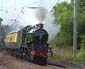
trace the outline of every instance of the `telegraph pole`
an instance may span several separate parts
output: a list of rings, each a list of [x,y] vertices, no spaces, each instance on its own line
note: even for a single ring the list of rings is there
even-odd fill
[[[74,15],[73,19],[74,17],[73,26],[73,61],[76,62],[77,61],[76,57],[77,58],[76,54],[77,56],[77,14],[78,2],[77,1],[79,0],[74,0]]]

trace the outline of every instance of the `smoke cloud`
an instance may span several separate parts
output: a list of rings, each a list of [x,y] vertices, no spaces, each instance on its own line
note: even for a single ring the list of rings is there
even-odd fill
[[[48,42],[51,40],[59,33],[60,29],[60,25],[57,25],[55,22],[55,15],[54,17],[53,13],[50,13],[46,20],[44,24],[44,29],[48,32],[49,36],[49,38]]]
[[[40,7],[37,11],[36,13],[36,17],[39,21],[40,23],[45,22],[43,23],[44,25],[44,29],[48,32],[49,36],[49,41],[48,42],[54,38],[60,30],[60,25],[57,25],[55,22],[55,15],[54,17],[53,12],[48,13],[48,12],[44,7]]]
[[[31,16],[30,14],[33,14],[30,12],[28,15],[27,14],[25,14],[24,15],[18,18],[18,20],[12,24],[12,25],[9,23],[10,24],[10,28],[8,29],[13,32],[16,31],[20,30],[22,28],[28,25],[34,25],[34,24],[37,24],[37,22],[42,23],[44,24],[44,28],[48,33],[49,34],[49,41],[48,42],[53,39],[57,34],[60,31],[60,25],[58,25],[55,23],[55,16],[53,15],[53,12],[48,13],[48,11],[45,8],[41,7],[38,10],[36,10],[35,15],[34,15],[35,17]],[[30,19],[30,21],[25,21],[27,20]],[[28,16],[26,17],[26,15]],[[36,19],[38,19],[36,20]],[[26,13],[26,12],[25,12]],[[19,20],[20,19],[20,20]],[[37,21],[38,20],[38,21]],[[17,22],[18,21],[18,22]]]
[[[35,14],[36,17],[39,21],[41,24],[45,19],[47,14],[47,10],[43,7],[39,7],[39,8],[36,12],[36,16]]]

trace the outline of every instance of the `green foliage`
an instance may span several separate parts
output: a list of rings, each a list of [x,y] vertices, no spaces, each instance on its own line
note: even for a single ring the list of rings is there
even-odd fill
[[[61,30],[59,34],[57,35],[57,39],[55,39],[57,43],[56,44],[60,45],[58,44],[62,45],[62,44],[66,46],[68,46],[66,45],[72,46],[73,34],[73,0],[72,1],[70,4],[65,3],[67,2],[61,3],[54,8],[54,14],[56,18],[55,21],[59,24],[61,25]],[[84,32],[85,26],[85,14],[83,8],[85,8],[85,7],[81,7],[81,3],[80,0],[78,2],[78,46],[80,46],[82,41],[81,38],[82,34],[85,35],[85,30]]]
[[[0,22],[4,21],[2,20],[4,19],[0,18]]]
[[[0,26],[1,24],[1,23],[3,20],[4,19],[0,18]]]
[[[82,39],[81,43],[80,47],[81,45],[81,48],[77,56],[78,63],[85,64],[85,35],[82,35],[81,38]]]
[[[61,33],[57,33],[59,34],[54,38],[55,39],[51,41],[53,41],[51,45],[56,47],[60,46],[60,47],[64,46],[65,49],[66,47],[67,46],[72,47],[73,42],[72,44],[73,37],[73,0],[71,0],[72,2],[69,4],[66,3],[66,2],[58,4],[54,9],[54,11],[55,19],[56,23],[61,25],[60,32]],[[78,52],[77,57],[78,63],[80,63],[85,64],[84,62],[85,60],[85,6],[82,6],[81,4],[81,0],[78,0],[78,25],[77,30],[78,28],[77,33],[78,34],[77,37],[78,43],[77,41],[78,45],[78,49],[79,47],[80,49]],[[66,56],[56,55],[52,58],[54,59],[58,59],[62,61],[64,60],[67,61],[71,61],[72,63],[72,55],[70,56],[71,55]]]
[[[61,25],[61,31],[58,36],[57,41],[58,45],[60,42],[60,46],[61,44],[65,45],[68,44],[66,45],[71,45],[72,47],[72,34],[73,26],[72,28],[73,24],[73,20],[72,22],[73,17],[73,13],[72,9],[73,11],[72,5],[70,5],[66,3],[62,3],[60,4],[56,7],[54,9],[55,13],[54,14],[56,18],[55,21],[57,21],[57,23]]]
[[[79,52],[77,56],[77,59],[78,63],[85,64],[85,51],[83,50]]]

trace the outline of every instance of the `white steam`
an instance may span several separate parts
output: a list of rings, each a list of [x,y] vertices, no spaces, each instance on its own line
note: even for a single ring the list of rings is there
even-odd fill
[[[55,15],[54,17],[53,12],[48,13],[48,12],[44,7],[40,7],[37,11],[36,13],[36,17],[39,21],[41,23],[45,22],[44,23],[44,29],[48,32],[49,36],[49,41],[55,37],[60,30],[60,25],[56,25],[58,24],[54,23],[55,19]]]
[[[43,7],[39,7],[37,11],[36,12],[36,16],[35,14],[36,17],[39,21],[41,24],[45,19],[47,14],[47,10]]]
[[[12,23],[13,25],[10,25],[11,27],[9,28],[10,31],[14,32],[14,31],[17,31],[24,27],[28,25],[34,25],[38,23],[43,23],[44,24],[44,28],[48,33],[49,34],[49,41],[54,38],[60,30],[60,26],[53,22],[55,21],[55,16],[53,15],[53,12],[50,13],[48,13],[48,10],[43,7],[39,7],[39,9],[37,9],[37,11],[35,12],[35,11],[32,12],[32,11],[29,10],[26,10],[23,15],[20,14],[20,16],[18,18],[16,22],[14,22]],[[33,15],[35,13],[35,15]],[[9,24],[11,24],[9,23]],[[28,11],[29,11],[29,12]],[[17,21],[18,21],[18,22]],[[14,23],[14,24],[13,23]]]
[[[55,15],[54,17],[53,13],[50,13],[45,22],[44,25],[45,30],[48,32],[49,36],[49,41],[53,39],[58,33],[60,30],[60,25],[57,25],[54,20],[55,20]]]

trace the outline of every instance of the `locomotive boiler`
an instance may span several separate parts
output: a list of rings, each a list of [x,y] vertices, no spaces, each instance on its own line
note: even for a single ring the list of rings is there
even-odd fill
[[[48,34],[46,30],[44,29],[43,28],[43,24],[37,24],[34,26],[29,25],[20,30],[8,33],[5,38],[5,43],[8,54],[9,53],[16,56],[17,57],[24,59],[27,59],[29,61],[43,65],[46,65],[47,63],[47,58],[50,56],[52,56],[52,52],[50,47],[49,49],[49,44],[47,43],[49,35]]]

